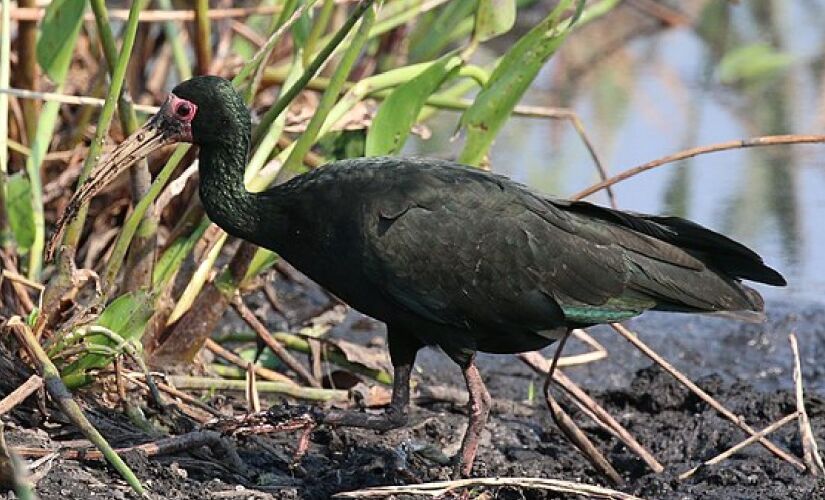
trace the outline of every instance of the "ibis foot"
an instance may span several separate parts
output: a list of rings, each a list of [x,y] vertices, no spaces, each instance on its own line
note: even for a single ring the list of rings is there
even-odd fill
[[[408,421],[408,414],[410,377],[412,368],[412,363],[395,366],[392,396],[390,406],[381,414],[371,414],[347,410],[332,410],[317,413],[318,423],[333,426],[354,427],[384,431],[395,429],[405,426]]]

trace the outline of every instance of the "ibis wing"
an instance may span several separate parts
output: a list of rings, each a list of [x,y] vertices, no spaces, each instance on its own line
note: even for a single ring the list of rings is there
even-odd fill
[[[576,231],[575,221],[522,188],[501,178],[471,173],[462,179],[461,189],[448,189],[436,176],[430,175],[381,199],[393,201],[373,206],[364,259],[369,279],[396,303],[432,321],[470,329],[484,327],[506,331],[512,328],[530,329],[537,332],[566,325],[624,320],[656,304],[651,298],[627,288],[628,268],[627,251],[609,242],[599,243]]]
[[[675,311],[759,311],[763,308],[758,295],[737,282],[740,277],[750,278],[761,271],[768,280],[773,277],[756,254],[718,234],[681,219],[644,216],[606,209],[585,203],[574,203],[544,198],[502,177],[472,170],[445,167],[431,169],[424,175],[395,182],[396,191],[371,207],[374,222],[370,227],[364,256],[369,278],[397,303],[431,320],[470,328],[484,326],[501,328],[520,325],[537,331],[558,326],[621,321],[651,308]]]

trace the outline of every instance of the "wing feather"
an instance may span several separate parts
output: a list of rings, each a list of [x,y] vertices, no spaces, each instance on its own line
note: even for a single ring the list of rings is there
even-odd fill
[[[503,177],[446,163],[394,171],[383,187],[382,195],[367,207],[368,228],[363,257],[368,279],[394,302],[432,321],[468,329],[483,328],[505,332],[525,328],[538,331],[561,326],[621,321],[651,308],[686,311],[761,310],[752,293],[736,281],[737,276],[720,272],[703,256],[718,243],[729,260],[737,256],[751,258],[750,268],[755,268],[754,253],[714,232],[687,249],[680,247],[688,236],[695,236],[700,226],[610,210],[584,203],[547,199]]]

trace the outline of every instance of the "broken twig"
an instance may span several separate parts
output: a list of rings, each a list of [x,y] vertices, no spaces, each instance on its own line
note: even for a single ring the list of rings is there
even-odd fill
[[[810,474],[817,476],[821,474],[825,474],[825,468],[811,426],[804,403],[804,398],[801,365],[797,340],[794,332],[789,335],[789,339],[794,359],[794,363],[793,378],[795,386],[796,403],[799,420],[800,432],[803,449],[803,459]]]
[[[666,164],[709,153],[725,151],[735,149],[764,146],[812,143],[825,143],[825,135],[775,135],[736,140],[688,149],[626,170],[603,181],[593,185],[574,195],[572,199],[578,200],[646,171]]]
[[[700,388],[687,377],[640,340],[637,335],[618,323],[612,323],[611,326],[622,336],[653,361],[664,369],[710,406],[750,435],[754,435],[758,433],[740,417],[736,415],[721,404]],[[806,469],[805,465],[797,458],[764,437],[760,437],[759,442],[776,456],[788,462],[801,471]]]
[[[546,478],[502,477],[500,478],[477,478],[435,482],[401,486],[389,486],[369,488],[335,494],[332,498],[375,498],[402,495],[418,495],[426,497],[440,497],[454,490],[464,488],[473,488],[482,486],[547,490],[556,492],[577,494],[584,497],[621,500],[643,500],[638,497],[611,489],[593,485]]]
[[[0,401],[0,415],[6,414],[36,391],[43,387],[43,379],[39,376],[35,374],[29,377],[25,382]]]
[[[720,454],[711,459],[704,462],[700,465],[689,470],[679,475],[679,479],[683,480],[688,478],[702,467],[718,463],[726,459],[747,446],[777,430],[794,419],[798,417],[798,412],[794,412],[773,423],[764,429],[751,436]]]
[[[283,345],[273,338],[269,331],[265,326],[244,303],[240,295],[237,295],[233,301],[233,306],[239,314],[264,342],[275,355],[288,367],[309,385],[315,387],[321,387],[319,380],[311,375],[307,369],[291,355]]]
[[[610,432],[620,440],[631,450],[644,460],[653,471],[658,473],[663,471],[664,467],[657,461],[653,454],[637,441],[633,435],[616,420],[600,405],[561,371],[556,369],[553,376],[554,380],[580,407],[590,418]],[[536,371],[543,374],[548,374],[550,362],[540,353],[534,351],[520,354],[519,358]]]

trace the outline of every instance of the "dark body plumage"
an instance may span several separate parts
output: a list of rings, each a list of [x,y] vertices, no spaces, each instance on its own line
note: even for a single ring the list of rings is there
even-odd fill
[[[231,233],[272,250],[358,310],[404,330],[426,344],[437,344],[459,363],[474,352],[515,353],[544,347],[571,328],[627,319],[649,309],[692,312],[743,312],[758,316],[763,306],[758,295],[738,282],[741,277],[781,285],[783,279],[750,250],[718,234],[682,219],[634,215],[580,202],[570,202],[542,196],[501,176],[441,160],[400,158],[367,158],[336,162],[295,178],[283,185],[256,195],[254,205],[262,220],[239,227],[221,224]],[[206,193],[203,198],[209,214],[217,221],[239,215],[231,206],[212,206]]]
[[[763,314],[762,297],[739,282],[740,278],[783,286],[784,279],[751,250],[719,234],[680,218],[640,215],[544,196],[501,176],[441,160],[400,158],[365,158],[334,162],[261,193],[247,193],[242,180],[250,141],[249,112],[228,81],[203,76],[180,84],[172,93],[199,106],[191,125],[193,141],[200,146],[201,199],[210,218],[227,232],[274,251],[355,308],[388,324],[389,347],[396,373],[392,404],[385,418],[353,413],[329,415],[325,422],[386,429],[400,425],[405,421],[410,369],[421,346],[438,345],[461,366],[470,392],[471,420],[460,455],[465,475],[469,472],[489,405],[489,397],[473,361],[474,352],[514,353],[542,348],[576,327],[624,320],[650,309],[670,311],[724,313],[758,320]]]

